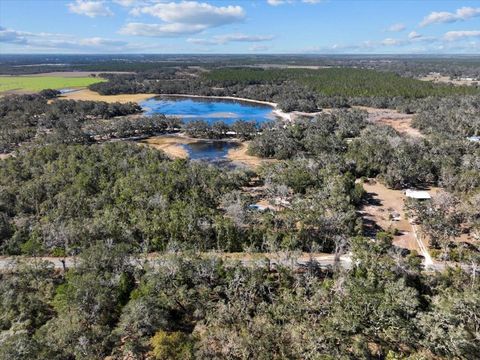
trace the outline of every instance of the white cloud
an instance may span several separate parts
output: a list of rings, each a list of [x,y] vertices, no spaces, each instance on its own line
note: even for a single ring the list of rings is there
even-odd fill
[[[112,16],[113,12],[107,7],[103,1],[93,1],[77,0],[73,3],[66,4],[71,12],[81,15],[84,15],[93,18],[99,16]]]
[[[278,6],[283,4],[286,3],[286,0],[267,0],[267,3],[272,6]]]
[[[386,29],[386,31],[391,32],[400,32],[405,30],[406,28],[406,26],[402,23],[401,23],[392,24],[392,25]]]
[[[150,6],[137,7],[131,10],[131,15],[137,15],[146,14],[160,19],[164,22],[159,24],[135,23],[127,23],[119,32],[128,35],[133,35],[163,37],[168,37],[199,33],[210,28],[217,27],[238,22],[243,21],[245,17],[245,12],[242,7],[229,5],[218,7],[205,3],[201,3],[194,1],[186,1],[179,3],[160,3]]]
[[[422,45],[425,53],[432,46],[437,43],[440,39],[433,37],[427,37],[412,31],[407,38],[386,38],[380,41],[367,40],[357,44],[336,44],[328,48],[323,48],[322,51],[328,53],[328,50],[338,53],[359,52],[357,53],[373,52],[394,51],[401,46],[409,52],[416,52],[420,51],[419,44],[423,44]]]
[[[464,7],[457,9],[455,13],[445,12],[433,12],[424,18],[420,24],[420,26],[424,27],[431,24],[440,23],[450,23],[469,20],[468,19],[480,16],[480,8]]]
[[[140,1],[137,0],[113,0],[113,2],[124,7],[129,7],[134,5]]]
[[[119,40],[114,40],[97,37],[92,37],[94,38],[87,38],[78,40],[78,44],[82,46],[93,47],[99,47],[112,46],[117,47],[127,45],[127,42]]]
[[[0,43],[6,43],[21,46],[23,50],[33,49],[38,49],[43,50],[47,49],[62,50],[68,49],[81,52],[84,51],[107,51],[122,51],[129,47],[129,44],[125,41],[109,39],[99,37],[85,38],[81,38],[79,39],[69,35],[61,34],[39,33],[34,33],[14,30],[0,27]]]
[[[0,43],[2,43],[25,44],[27,41],[27,37],[29,36],[33,36],[33,34],[26,32],[16,31],[11,29],[7,29],[3,27],[0,27]]]
[[[408,38],[413,40],[414,39],[418,39],[422,37],[423,36],[415,31],[412,31],[408,34]]]
[[[198,38],[191,38],[187,39],[188,42],[201,45],[224,45],[233,42],[263,42],[272,40],[275,36],[267,35],[249,35],[239,33],[235,34],[228,34],[216,36],[210,39]]]
[[[451,41],[462,40],[467,38],[471,38],[480,37],[480,30],[472,30],[468,31],[450,31],[446,33],[445,33],[443,38],[447,41]]]
[[[405,43],[405,41],[400,39],[386,38],[387,39],[382,40],[380,44],[386,46],[397,46],[404,45]]]
[[[146,6],[162,2],[164,3],[168,3],[174,1],[172,0],[110,0],[114,3],[124,7],[131,7],[135,6],[140,7]]]
[[[127,35],[143,36],[152,37],[176,37],[178,36],[196,34],[208,28],[201,24],[183,24],[179,23],[165,24],[158,24],[136,23],[127,23],[119,32],[120,34]]]
[[[244,19],[245,13],[242,7],[229,5],[224,7],[218,7],[205,3],[201,3],[193,1],[186,1],[179,3],[160,3],[150,6],[139,8],[136,11],[156,17],[166,22],[175,23],[198,24],[204,24],[210,26],[217,26],[240,21]]]

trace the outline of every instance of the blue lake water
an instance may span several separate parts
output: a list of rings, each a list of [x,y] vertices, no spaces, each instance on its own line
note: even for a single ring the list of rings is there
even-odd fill
[[[200,141],[195,143],[187,144],[182,145],[188,153],[191,160],[202,160],[211,161],[220,159],[225,158],[229,150],[237,147],[239,145],[235,143],[230,141],[211,140],[213,141]]]
[[[173,116],[173,115],[181,117],[184,121],[195,120],[203,120],[210,124],[217,121],[223,121],[227,124],[231,124],[238,120],[251,121],[255,121],[258,123],[274,120],[273,108],[267,105],[231,100],[218,99],[190,98],[167,96],[163,96],[150,99],[140,103],[147,115],[161,114]]]

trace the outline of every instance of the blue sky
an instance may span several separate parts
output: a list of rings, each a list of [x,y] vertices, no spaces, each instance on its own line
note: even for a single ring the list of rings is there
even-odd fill
[[[439,1],[417,0],[404,1],[290,0],[254,0],[188,1],[158,0],[0,0],[0,53],[321,53],[325,54],[346,53],[352,54],[397,53],[431,53],[435,54],[454,53],[480,54],[480,1]]]

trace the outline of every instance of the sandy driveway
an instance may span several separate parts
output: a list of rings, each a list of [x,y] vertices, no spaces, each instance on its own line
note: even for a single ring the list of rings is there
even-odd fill
[[[406,218],[404,210],[404,204],[405,196],[402,191],[390,189],[378,182],[366,183],[363,186],[370,199],[369,203],[362,208],[361,212],[367,224],[379,226],[375,229],[372,229],[372,232],[381,230],[398,229],[400,234],[394,237],[394,245],[411,250],[415,250],[420,253],[420,247],[416,239],[412,226]]]

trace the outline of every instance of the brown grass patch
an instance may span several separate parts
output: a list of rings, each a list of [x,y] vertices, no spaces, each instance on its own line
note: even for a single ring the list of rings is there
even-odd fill
[[[368,107],[360,106],[354,106],[356,108],[367,111],[368,115],[368,120],[376,124],[381,124],[389,126],[393,128],[401,134],[413,137],[419,138],[425,136],[417,129],[412,127],[411,124],[413,118],[413,114],[407,114],[401,113],[396,110],[388,109],[380,109]]]
[[[197,141],[196,139],[180,136],[170,135],[172,136],[157,136],[148,138],[140,141],[140,143],[145,144],[155,149],[164,151],[170,158],[175,159],[179,158],[184,159],[188,158],[188,152],[180,145],[193,143]]]
[[[247,154],[249,142],[247,141],[245,142],[240,142],[238,147],[229,150],[227,154],[227,158],[233,162],[239,163],[245,165],[249,167],[255,168],[259,166],[268,162],[275,162],[278,160],[272,159],[265,159]]]
[[[81,90],[65,94],[59,97],[58,99],[78,100],[95,101],[102,101],[110,103],[118,102],[122,103],[135,102],[140,102],[146,100],[155,96],[155,94],[144,94],[146,93],[138,94],[130,94],[108,95],[101,95],[96,92],[92,91],[88,89],[83,89]]]

